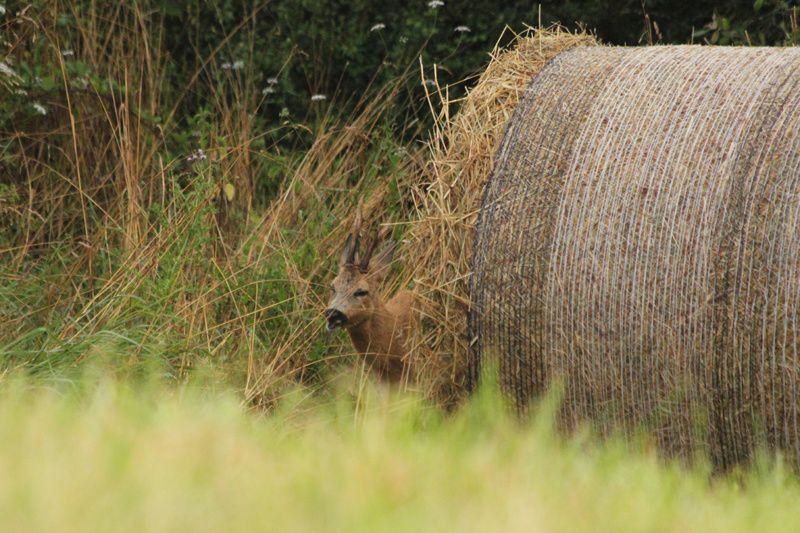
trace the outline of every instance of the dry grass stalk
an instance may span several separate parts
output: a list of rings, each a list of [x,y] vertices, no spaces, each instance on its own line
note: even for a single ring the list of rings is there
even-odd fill
[[[226,281],[242,273],[233,254],[239,243],[238,229],[245,226],[252,204],[252,184],[263,163],[251,158],[255,126],[251,119],[261,97],[256,88],[240,79],[228,79],[230,93],[213,103],[217,120],[206,132],[209,164],[193,166],[169,151],[166,139],[177,128],[174,115],[182,99],[199,83],[218,83],[217,49],[205,60],[179,95],[172,89],[163,43],[165,27],[162,13],[145,11],[138,3],[98,5],[86,15],[75,6],[52,2],[42,6],[38,17],[20,17],[14,27],[14,52],[23,56],[44,40],[48,43],[40,60],[60,68],[61,78],[58,87],[34,95],[48,107],[46,115],[20,123],[18,131],[2,133],[14,139],[15,156],[19,159],[7,176],[20,193],[22,208],[10,222],[22,228],[19,239],[0,253],[14,269],[12,280],[36,279],[37,272],[51,260],[63,268],[53,271],[40,303],[20,306],[21,311],[0,322],[0,334],[12,337],[25,334],[32,324],[55,324],[58,329],[47,348],[55,352],[67,350],[109,326],[142,330],[135,353],[162,335],[185,340],[185,353],[196,352],[198,346],[213,354],[223,346],[235,349],[233,330],[248,344],[255,336],[246,318],[259,312],[238,307],[244,287],[226,286]],[[147,310],[139,307],[137,292],[153,293],[165,270],[189,255],[181,246],[204,255],[203,269],[187,262],[174,273],[175,287],[203,287],[195,295],[183,290],[171,300],[150,301]],[[109,84],[99,89],[67,68],[67,62],[78,59]],[[71,11],[74,26],[67,58],[63,31],[56,22],[64,10]],[[235,199],[227,203],[216,184],[220,173],[235,185]],[[196,234],[199,220],[208,226],[214,235]],[[228,223],[226,212],[236,210],[236,223]]]

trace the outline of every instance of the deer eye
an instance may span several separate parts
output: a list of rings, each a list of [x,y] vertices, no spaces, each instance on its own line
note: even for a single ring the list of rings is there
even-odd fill
[[[354,296],[357,297],[364,297],[368,295],[368,291],[364,289],[359,289],[354,292]]]

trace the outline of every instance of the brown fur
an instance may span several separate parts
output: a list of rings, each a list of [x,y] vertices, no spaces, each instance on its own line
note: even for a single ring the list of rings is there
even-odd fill
[[[377,298],[371,316],[359,324],[349,327],[345,327],[356,350],[365,356],[369,367],[373,369],[381,378],[393,382],[399,382],[407,373],[406,362],[404,358],[407,351],[407,343],[410,318],[410,308],[413,301],[412,294],[404,291],[399,293],[384,304]]]

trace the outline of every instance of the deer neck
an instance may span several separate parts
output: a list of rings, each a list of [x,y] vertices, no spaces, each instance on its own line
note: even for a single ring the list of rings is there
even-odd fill
[[[388,310],[383,302],[379,300],[374,303],[374,312],[368,319],[348,329],[349,334],[355,348],[362,354],[391,355],[396,351],[396,342],[392,342],[397,336],[397,317]]]

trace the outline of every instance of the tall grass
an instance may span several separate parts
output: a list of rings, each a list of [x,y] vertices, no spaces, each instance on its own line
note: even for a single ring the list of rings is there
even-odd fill
[[[296,123],[287,118],[278,129],[266,129],[261,116],[264,97],[247,70],[225,66],[226,44],[235,37],[241,54],[255,54],[249,22],[263,6],[255,6],[207,57],[199,57],[194,72],[178,72],[163,50],[166,30],[163,13],[148,1],[125,3],[71,3],[52,0],[18,12],[2,23],[10,42],[4,61],[16,71],[14,77],[3,77],[0,132],[5,180],[0,193],[0,365],[43,374],[62,374],[103,353],[113,353],[117,365],[131,372],[154,364],[178,381],[199,364],[224,366],[226,379],[242,389],[252,403],[270,403],[287,382],[324,381],[328,359],[338,359],[344,344],[323,334],[319,314],[327,294],[326,280],[342,237],[346,218],[359,197],[366,197],[368,209],[408,219],[403,190],[418,161],[400,142],[415,135],[395,124],[394,114],[404,78],[371,89],[348,107],[355,110],[351,116],[337,117],[335,102],[315,104],[312,122]]]
[[[522,425],[503,416],[494,393],[484,393],[454,417],[443,417],[415,398],[370,388],[355,397],[342,391],[326,402],[297,393],[286,396],[269,416],[246,411],[233,395],[197,386],[163,388],[154,382],[137,386],[109,379],[79,380],[72,389],[8,378],[3,380],[0,407],[0,530],[11,531],[530,531],[796,531],[800,524],[800,485],[778,465],[709,481],[707,469],[661,462],[648,447],[612,440],[600,446],[587,436],[564,440],[552,433],[552,409],[545,407],[531,423]]]

